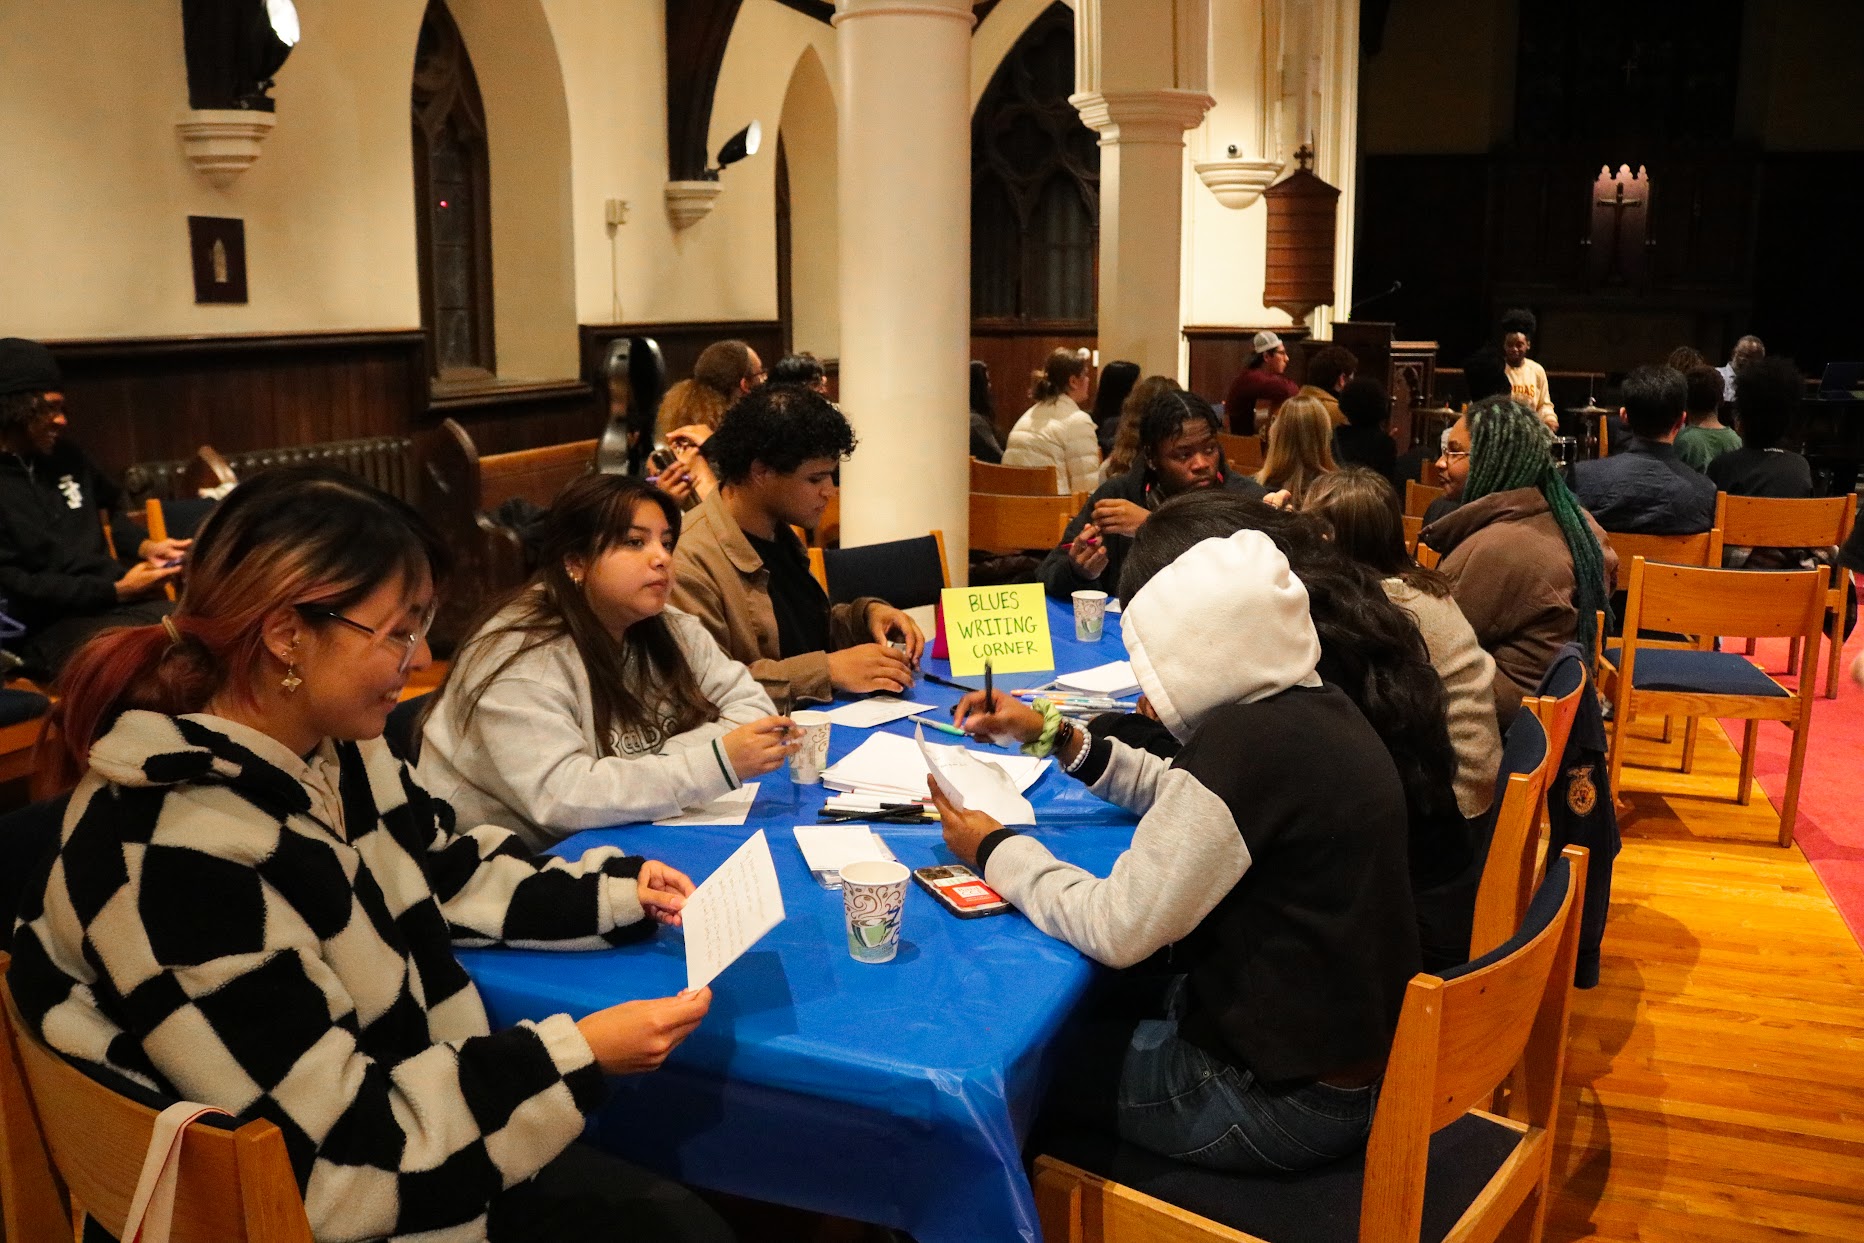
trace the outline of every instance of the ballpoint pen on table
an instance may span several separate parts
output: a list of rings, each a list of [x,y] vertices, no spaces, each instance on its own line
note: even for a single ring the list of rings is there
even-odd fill
[[[922,670],[921,675],[924,680],[932,684],[968,693],[976,688],[947,679],[933,673]]]

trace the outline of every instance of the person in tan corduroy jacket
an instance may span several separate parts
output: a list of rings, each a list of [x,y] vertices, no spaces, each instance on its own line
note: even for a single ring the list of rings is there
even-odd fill
[[[731,657],[745,664],[782,712],[802,703],[830,701],[834,695],[907,690],[924,643],[923,633],[905,613],[874,596],[833,606],[809,572],[806,553],[791,526],[815,527],[835,490],[834,473],[855,444],[847,418],[823,397],[799,386],[775,384],[762,387],[733,407],[703,450],[719,478],[720,487],[688,514],[674,557],[673,605],[699,619]]]

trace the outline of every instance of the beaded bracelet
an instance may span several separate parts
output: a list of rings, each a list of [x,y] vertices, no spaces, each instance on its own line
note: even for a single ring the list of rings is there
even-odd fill
[[[1062,723],[1062,717],[1058,707],[1046,699],[1037,698],[1030,705],[1041,713],[1044,719],[1043,729],[1036,740],[1021,746],[1021,754],[1039,758],[1047,758],[1053,751],[1058,731]]]

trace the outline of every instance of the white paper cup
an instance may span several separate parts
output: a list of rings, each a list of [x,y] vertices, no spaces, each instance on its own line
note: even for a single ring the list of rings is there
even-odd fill
[[[860,963],[882,963],[891,961],[897,953],[902,910],[909,874],[905,865],[892,861],[859,861],[840,868],[849,952]]]
[[[1106,592],[1095,590],[1080,590],[1072,593],[1075,623],[1075,637],[1078,642],[1099,642],[1104,632],[1104,618],[1108,596]]]
[[[804,710],[791,713],[791,719],[798,728],[801,736],[789,759],[791,780],[797,784],[819,784],[826,766],[830,742],[831,720],[825,712]]]

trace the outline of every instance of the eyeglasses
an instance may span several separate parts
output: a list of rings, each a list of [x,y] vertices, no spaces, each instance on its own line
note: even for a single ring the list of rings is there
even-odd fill
[[[397,672],[404,675],[410,669],[416,652],[430,630],[436,614],[435,604],[430,602],[423,612],[414,630],[397,632],[386,627],[372,628],[330,609],[314,605],[298,605],[300,612],[342,624],[375,640],[385,640],[402,645],[403,649]]]
[[[1466,458],[1470,456],[1470,451],[1466,450],[1455,450],[1445,447],[1440,450],[1440,457],[1446,460],[1462,458]]]

